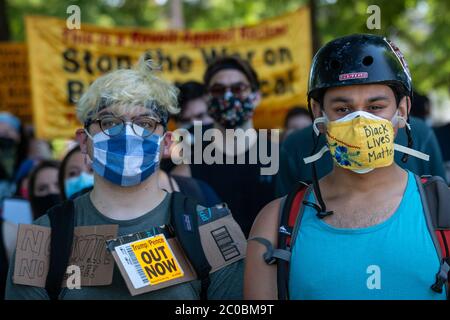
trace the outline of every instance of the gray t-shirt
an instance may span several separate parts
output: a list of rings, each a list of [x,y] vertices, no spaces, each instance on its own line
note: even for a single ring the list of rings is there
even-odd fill
[[[200,280],[180,284],[155,291],[135,296],[131,296],[117,266],[115,264],[112,284],[108,286],[86,287],[70,290],[64,287],[58,299],[68,300],[75,299],[120,299],[125,300],[138,299],[149,300],[153,299],[160,300],[195,300],[200,298]],[[79,197],[74,201],[76,226],[84,226],[110,224],[115,224],[119,225],[118,234],[120,236],[146,230],[150,227],[167,224],[170,219],[170,200],[171,194],[167,194],[161,203],[151,211],[138,218],[130,220],[116,220],[106,217],[95,208],[90,199],[90,192]],[[243,283],[243,259],[215,272],[210,275],[211,282],[208,291],[208,300],[242,299]],[[45,288],[12,284],[12,276],[14,272],[14,263],[10,263],[6,289],[6,299],[15,300],[49,299]],[[48,216],[45,215],[35,221],[34,224],[48,227],[50,224]]]

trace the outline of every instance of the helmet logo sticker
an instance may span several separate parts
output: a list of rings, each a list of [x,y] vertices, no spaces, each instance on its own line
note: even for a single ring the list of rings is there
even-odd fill
[[[366,72],[357,72],[355,73],[351,73],[343,74],[339,75],[339,81],[341,81],[353,79],[361,79],[368,78],[368,73]]]

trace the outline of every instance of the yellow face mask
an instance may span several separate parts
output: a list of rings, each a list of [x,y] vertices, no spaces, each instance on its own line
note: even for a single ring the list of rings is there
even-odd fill
[[[336,121],[328,122],[326,135],[328,147],[333,158],[337,165],[355,171],[364,171],[377,168],[389,166],[393,163],[394,157],[394,140],[395,136],[393,127],[391,122],[385,119],[377,117],[369,113],[354,112],[343,118]]]
[[[428,161],[428,156],[418,151],[394,144],[395,135],[393,124],[390,120],[385,119],[363,111],[357,111],[335,121],[330,121],[325,117],[317,118],[314,122],[313,129],[319,134],[316,124],[321,122],[326,123],[326,133],[327,145],[315,155],[304,159],[305,163],[313,162],[319,159],[326,151],[330,151],[335,163],[340,166],[358,173],[366,173],[378,168],[390,166],[394,160],[394,150],[398,150]],[[392,121],[396,124],[400,118],[408,126],[404,118],[395,114]]]

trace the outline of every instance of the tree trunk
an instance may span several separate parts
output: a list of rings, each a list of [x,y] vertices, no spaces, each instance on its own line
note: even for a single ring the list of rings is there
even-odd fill
[[[185,28],[185,24],[183,12],[183,7],[182,0],[171,0],[170,5],[170,25],[171,29],[183,29]]]
[[[311,25],[312,39],[312,43],[313,55],[317,52],[320,47],[320,43],[319,34],[317,27],[317,1],[315,0],[309,0],[310,13],[311,17]]]
[[[10,41],[9,23],[7,13],[7,5],[6,0],[0,0],[0,41]]]

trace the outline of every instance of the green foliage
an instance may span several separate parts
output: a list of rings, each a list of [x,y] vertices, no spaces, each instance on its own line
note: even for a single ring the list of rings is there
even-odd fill
[[[318,35],[322,44],[336,37],[354,33],[373,33],[387,36],[395,40],[403,50],[411,68],[416,87],[423,91],[435,88],[450,88],[450,59],[446,58],[450,50],[450,1],[427,0],[315,0],[316,6]],[[158,5],[155,0],[75,0],[71,1],[53,0],[6,0],[12,40],[20,41],[24,40],[24,16],[31,14],[54,16],[64,18],[68,16],[66,12],[67,6],[75,4],[81,8],[82,22],[106,26],[135,26],[160,29],[169,28],[170,0],[165,5]],[[311,1],[305,0],[183,0],[183,8],[186,28],[197,30],[217,29],[256,23],[262,19],[273,17],[293,10]],[[365,24],[369,15],[366,8],[370,5],[378,5],[381,9],[381,30],[368,30]],[[114,6],[114,2],[122,5]]]

